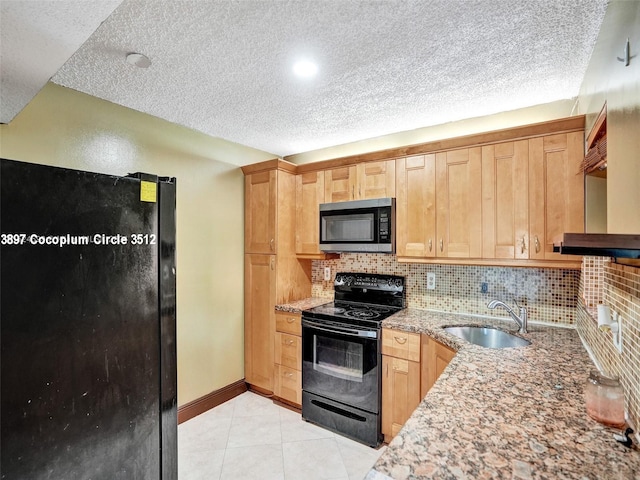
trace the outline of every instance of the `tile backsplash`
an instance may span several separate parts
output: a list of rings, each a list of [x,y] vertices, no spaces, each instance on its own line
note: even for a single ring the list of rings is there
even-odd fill
[[[323,261],[312,261],[312,296],[329,298],[333,297],[333,279],[337,271],[394,274],[406,277],[406,303],[408,307],[424,309],[504,317],[509,315],[502,309],[489,310],[486,306],[489,301],[495,298],[510,304],[517,303],[528,307],[531,321],[570,325],[575,324],[576,305],[580,276],[580,270],[512,267],[497,267],[398,263],[395,256],[379,254],[342,254],[339,259]],[[436,273],[436,287],[433,291],[426,288],[426,272]],[[332,268],[332,281],[323,281],[323,272],[326,265]]]
[[[601,370],[619,377],[625,393],[626,407],[630,421],[636,427],[640,428],[640,268],[622,265],[602,259],[592,262],[586,256],[583,268],[583,278],[580,286],[581,298],[577,306],[577,329],[584,341],[588,345],[595,360]],[[622,354],[613,345],[611,332],[600,330],[597,325],[596,312],[597,303],[590,304],[590,300],[595,298],[621,315],[623,345]]]
[[[333,298],[333,279],[337,271],[395,274],[406,276],[406,305],[413,308],[496,316],[508,316],[503,309],[490,311],[485,305],[494,297],[509,303],[517,302],[528,307],[531,321],[575,326],[599,368],[607,373],[619,376],[625,392],[626,409],[631,424],[640,429],[640,268],[611,263],[610,259],[598,257],[584,257],[582,270],[422,264],[398,263],[395,256],[378,254],[342,254],[339,259],[312,262],[312,296]],[[598,303],[605,303],[622,316],[623,352],[619,353],[614,347],[610,332],[598,330],[596,312]],[[426,290],[426,272],[433,272],[436,276],[436,289]],[[323,275],[325,266],[331,266],[332,281],[323,281]]]

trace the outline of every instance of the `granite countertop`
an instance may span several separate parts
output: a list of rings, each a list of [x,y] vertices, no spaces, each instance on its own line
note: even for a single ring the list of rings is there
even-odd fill
[[[304,310],[317,306],[328,303],[332,302],[333,298],[311,297],[307,298],[289,303],[276,305],[275,308],[276,311],[281,311],[293,313],[300,313]]]
[[[515,322],[413,309],[406,309],[383,321],[383,327],[427,334],[458,351],[455,357],[368,474],[366,480],[434,478],[441,479],[640,479],[640,452],[634,437],[634,449],[628,449],[613,439],[614,430],[604,427],[587,416],[584,399],[584,388],[588,373],[594,367],[575,329],[529,324],[529,334],[519,335],[532,341],[531,345],[519,348],[489,349],[470,344],[444,332],[444,325],[492,325],[514,333],[518,330]]]

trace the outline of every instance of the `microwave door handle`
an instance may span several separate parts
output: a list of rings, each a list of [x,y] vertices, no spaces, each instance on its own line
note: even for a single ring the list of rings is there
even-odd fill
[[[330,327],[306,320],[302,321],[303,326],[307,326],[315,329],[331,333],[335,333],[342,334],[350,336],[357,337],[377,338],[377,331],[361,330],[355,330],[332,326]]]

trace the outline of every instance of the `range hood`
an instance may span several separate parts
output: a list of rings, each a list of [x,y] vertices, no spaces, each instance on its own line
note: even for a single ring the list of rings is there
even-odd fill
[[[565,233],[561,244],[553,246],[553,251],[565,254],[595,256],[602,256],[620,258],[640,259],[640,234],[635,235],[623,234],[594,234],[584,233],[580,234],[572,233]]]

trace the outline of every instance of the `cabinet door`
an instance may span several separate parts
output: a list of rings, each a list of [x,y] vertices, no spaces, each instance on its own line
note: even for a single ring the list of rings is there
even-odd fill
[[[245,382],[271,392],[273,391],[274,343],[275,325],[276,267],[276,255],[252,255],[245,255],[245,362]]]
[[[424,333],[421,340],[422,350],[421,355],[422,359],[421,378],[421,396],[424,397],[453,358],[456,352],[450,348],[438,342]]]
[[[302,358],[301,351],[302,347],[301,342],[301,337],[279,332],[275,332],[274,355],[274,363],[293,369],[300,370],[302,369]]]
[[[382,360],[383,371],[382,390],[382,432],[385,436],[387,442],[396,435],[418,405],[421,399],[420,392],[420,363],[383,355]]]
[[[580,165],[583,155],[583,132],[571,132],[573,133],[552,135],[529,140],[529,179],[530,249],[530,258],[552,260],[577,260],[580,256],[562,255],[553,252],[553,243],[560,244],[564,233],[584,233],[584,183]]]
[[[296,175],[296,217],[295,242],[296,254],[302,255],[317,254],[323,253],[319,250],[319,204],[324,203],[325,187],[324,189],[325,173],[322,171],[318,172],[312,172]]]
[[[482,147],[482,257],[490,259],[529,259],[528,185],[528,140],[491,145]]]
[[[325,202],[329,203],[353,200],[356,198],[356,180],[357,170],[355,165],[331,169],[325,171]]]
[[[357,184],[356,199],[369,199],[391,197],[396,197],[395,175],[396,173],[394,160],[381,161],[361,163],[357,165]]]
[[[276,331],[301,336],[301,314],[281,311],[276,311],[275,314],[276,327]]]
[[[396,159],[396,247],[398,256],[415,257],[436,257],[436,242],[435,238],[436,230],[435,154]]]
[[[301,371],[280,365],[275,365],[275,385],[274,392],[276,396],[293,404],[300,406],[302,402],[301,379]]]
[[[437,249],[436,256],[441,257],[468,258],[480,258],[482,254],[481,177],[481,147],[443,152],[436,154],[436,171]]]
[[[421,339],[420,334],[386,328],[382,328],[382,354],[418,362],[420,361]]]
[[[270,171],[254,173],[245,177],[245,253],[259,253],[270,254],[276,252],[276,194],[277,190],[276,185],[277,173],[274,169]]]

